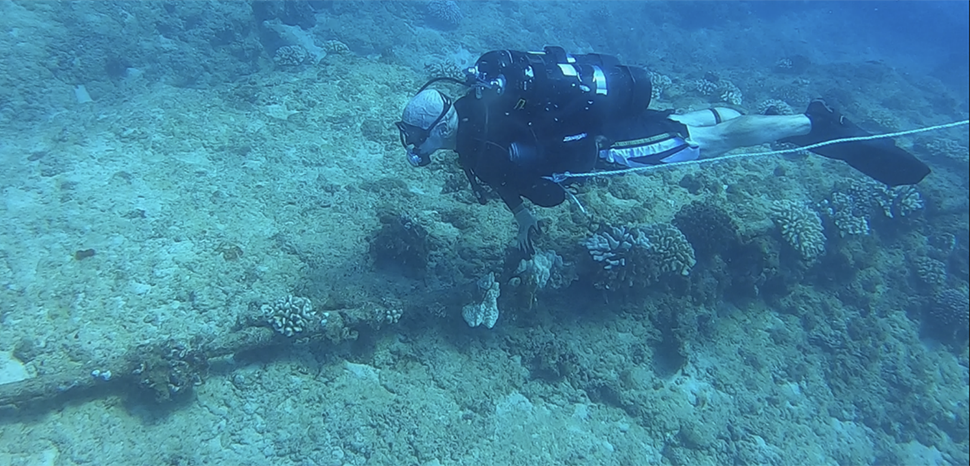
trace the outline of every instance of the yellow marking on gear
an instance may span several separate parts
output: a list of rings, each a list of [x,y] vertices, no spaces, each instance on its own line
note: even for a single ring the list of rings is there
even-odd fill
[[[676,134],[670,133],[661,134],[645,138],[636,139],[627,141],[619,141],[611,145],[611,149],[618,149],[648,145],[660,141],[666,140],[677,136]]]

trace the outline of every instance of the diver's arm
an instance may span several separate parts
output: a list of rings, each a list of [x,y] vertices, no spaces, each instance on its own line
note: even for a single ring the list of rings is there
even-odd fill
[[[497,187],[492,187],[497,191],[516,220],[517,228],[517,247],[521,251],[528,257],[532,257],[534,250],[533,240],[540,232],[537,220],[530,210],[526,206],[517,191],[510,189],[510,185],[504,185]]]
[[[498,193],[510,212],[514,213],[519,209],[525,208],[523,200],[516,190],[510,189],[509,185],[505,185],[492,188]]]
[[[536,217],[531,212],[524,204],[521,204],[512,211],[517,224],[517,248],[521,251],[530,259],[535,253],[533,239],[541,233]]]

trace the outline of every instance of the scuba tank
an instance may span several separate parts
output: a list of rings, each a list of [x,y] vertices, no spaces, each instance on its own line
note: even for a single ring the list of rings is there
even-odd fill
[[[597,54],[569,55],[560,47],[545,47],[543,52],[525,52],[509,50],[491,51],[481,56],[467,72],[476,97],[483,100],[489,109],[500,110],[503,116],[519,119],[534,127],[537,133],[563,137],[590,129],[590,124],[600,124],[611,118],[633,116],[647,108],[650,102],[652,89],[648,73],[643,68],[620,65],[615,57]]]
[[[482,100],[491,120],[508,119],[511,127],[519,128],[509,152],[510,159],[517,164],[532,165],[545,153],[558,152],[550,148],[565,146],[583,139],[590,133],[595,133],[611,119],[637,115],[649,106],[652,88],[648,72],[642,68],[620,65],[615,57],[597,54],[569,55],[560,47],[545,47],[542,52],[527,52],[508,50],[491,51],[481,56],[472,67],[467,70],[468,82],[476,98]]]

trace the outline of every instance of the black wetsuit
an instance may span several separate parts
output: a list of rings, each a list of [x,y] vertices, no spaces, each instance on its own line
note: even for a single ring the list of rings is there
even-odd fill
[[[453,104],[458,114],[457,147],[460,162],[474,187],[478,180],[494,189],[514,213],[521,207],[523,196],[539,207],[550,207],[562,203],[566,197],[564,187],[546,178],[557,173],[589,173],[597,165],[599,137],[610,137],[609,132],[621,120],[639,120],[647,111],[652,93],[649,74],[645,69],[620,64],[614,57],[595,54],[569,55],[560,47],[545,47],[540,53],[505,50],[492,51],[483,55],[472,69],[476,73],[472,90]]]
[[[622,65],[613,57],[595,54],[571,56],[560,47],[547,47],[540,53],[499,50],[485,53],[469,71],[474,71],[473,89],[453,104],[458,116],[456,149],[461,163],[481,203],[485,201],[477,182],[485,183],[497,192],[511,211],[518,212],[525,197],[537,206],[552,207],[564,202],[567,193],[562,185],[545,178],[562,173],[588,173],[604,164],[619,164],[630,168],[697,159],[700,148],[690,143],[687,126],[667,118],[672,113],[648,109],[652,91],[648,72],[642,68]],[[919,182],[930,171],[927,166],[889,141],[829,145],[813,151],[827,157],[843,160],[872,177],[892,186]],[[796,144],[806,145],[837,137],[868,135],[830,111],[824,112],[811,106],[807,114],[812,120],[812,134],[792,139]]]
[[[542,177],[564,172],[579,173],[591,171],[597,158],[597,150],[594,136],[599,132],[599,123],[592,121],[585,137],[570,141],[554,140],[544,140],[544,135],[535,134],[528,123],[498,112],[487,113],[483,102],[472,95],[466,95],[454,103],[459,119],[457,134],[457,150],[461,166],[498,193],[510,210],[514,210],[521,205],[523,196],[539,207],[555,207],[564,201],[566,194],[563,186]],[[538,150],[535,160],[516,164],[510,156],[510,147],[515,142],[530,145]]]
[[[565,201],[566,192],[563,186],[546,178],[555,174],[570,173],[587,173],[603,166],[597,145],[597,137],[601,138],[600,143],[608,145],[615,142],[655,137],[667,138],[676,135],[687,138],[687,127],[667,118],[671,112],[646,109],[637,115],[614,118],[587,119],[583,121],[582,137],[565,141],[561,137],[549,138],[536,134],[528,123],[502,113],[486,114],[485,105],[472,95],[466,95],[454,103],[458,116],[457,149],[460,164],[469,174],[494,189],[512,212],[521,205],[524,197],[539,207],[553,207]],[[514,141],[539,147],[535,159],[525,163],[515,163],[510,156],[510,147]],[[658,160],[669,154],[661,153],[651,158]]]

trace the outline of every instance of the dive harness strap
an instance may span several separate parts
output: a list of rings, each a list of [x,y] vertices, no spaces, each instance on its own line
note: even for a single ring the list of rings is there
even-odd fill
[[[471,186],[473,192],[477,201],[482,205],[486,205],[488,200],[483,186],[478,180],[477,176],[474,174],[470,168],[463,167],[464,172]]]

